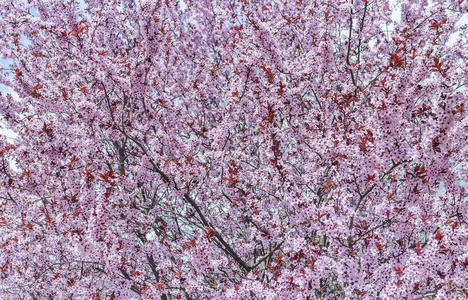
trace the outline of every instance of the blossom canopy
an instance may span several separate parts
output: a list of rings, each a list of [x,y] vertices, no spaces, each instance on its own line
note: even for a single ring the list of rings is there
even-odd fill
[[[7,299],[418,299],[452,299],[468,297],[468,206],[466,189],[468,148],[467,99],[468,58],[467,29],[468,0],[418,0],[390,2],[385,0],[191,0],[177,1],[83,0],[1,0],[0,5],[0,58],[5,62],[0,73],[0,83],[16,92],[0,94],[0,115],[3,126],[18,133],[14,141],[0,135],[0,297]],[[401,13],[395,21],[390,18],[397,7]]]

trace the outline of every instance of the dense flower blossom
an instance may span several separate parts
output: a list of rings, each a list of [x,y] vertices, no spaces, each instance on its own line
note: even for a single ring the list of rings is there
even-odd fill
[[[0,298],[8,299],[422,299],[468,298],[468,202],[464,185],[468,175],[467,54],[467,0],[415,0],[392,3],[385,0],[286,1],[254,0],[118,1],[2,0],[0,4],[0,57],[12,61],[1,68],[0,83],[13,89],[18,96],[3,93],[0,97],[0,116],[5,127],[18,133],[13,141],[0,137]],[[396,4],[402,13],[396,22],[390,18]]]

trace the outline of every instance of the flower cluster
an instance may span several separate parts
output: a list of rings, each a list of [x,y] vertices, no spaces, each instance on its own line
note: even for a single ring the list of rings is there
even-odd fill
[[[12,62],[0,70],[0,83],[13,89],[18,96],[0,94],[0,115],[3,126],[18,133],[13,142],[0,137],[0,299],[249,299],[452,299],[468,297],[468,224],[468,204],[465,186],[468,172],[467,64],[468,46],[466,25],[459,21],[467,16],[468,0],[405,1],[398,21],[390,20],[392,0],[289,1],[285,0],[109,1],[13,0],[0,2],[0,57]]]

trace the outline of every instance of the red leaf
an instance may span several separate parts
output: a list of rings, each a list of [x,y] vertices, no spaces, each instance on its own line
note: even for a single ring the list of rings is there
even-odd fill
[[[375,243],[375,244],[378,250],[381,251],[382,250],[384,246],[382,245],[378,242]]]
[[[207,238],[210,239],[214,238],[216,234],[216,232],[213,228],[209,227],[206,229],[204,229],[204,231],[206,235]]]
[[[417,254],[418,255],[420,254],[422,250],[421,245],[421,241],[420,241],[416,244],[416,247],[415,251]]]
[[[390,56],[390,65],[392,68],[396,68],[403,67],[404,65],[404,61],[401,57],[394,53],[391,53]]]

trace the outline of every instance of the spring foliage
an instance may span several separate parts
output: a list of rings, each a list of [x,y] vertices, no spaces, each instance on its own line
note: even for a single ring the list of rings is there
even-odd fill
[[[390,20],[393,6],[386,0],[283,1],[257,0],[122,1],[2,0],[0,4],[0,54],[13,63],[3,66],[0,82],[14,90],[18,97],[3,93],[0,98],[0,115],[5,126],[19,134],[13,142],[0,138],[0,296],[7,299],[423,299],[468,298],[468,205],[463,183],[468,173],[467,89],[467,28],[458,21],[468,14],[467,0],[401,1],[399,21]]]

